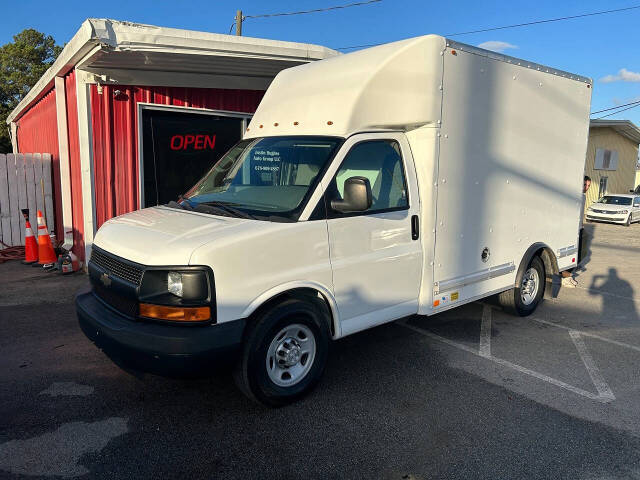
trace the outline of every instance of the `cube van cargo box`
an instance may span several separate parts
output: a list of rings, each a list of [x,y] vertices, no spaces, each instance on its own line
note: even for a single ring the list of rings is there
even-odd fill
[[[133,368],[172,374],[192,373],[225,363],[234,366],[238,383],[249,396],[272,406],[291,402],[310,390],[321,377],[331,340],[410,315],[432,315],[494,294],[516,315],[529,315],[543,298],[547,279],[577,265],[582,180],[587,140],[592,82],[587,78],[456,42],[429,34],[287,69],[274,79],[241,141],[223,156],[198,183],[175,202],[130,213],[106,222],[97,233],[88,268],[93,290],[77,297],[78,314],[83,331],[112,357]]]

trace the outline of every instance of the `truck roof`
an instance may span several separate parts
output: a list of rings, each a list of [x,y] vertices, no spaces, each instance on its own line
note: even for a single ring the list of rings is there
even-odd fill
[[[446,38],[447,46],[451,48],[482,56],[496,60],[505,62],[546,73],[567,78],[581,82],[591,84],[593,83],[591,78],[558,69],[552,67],[499,53],[448,39]]]
[[[447,49],[462,51],[543,73],[591,84],[588,78],[450,40],[438,35],[427,35],[382,45],[284,70],[277,75],[267,92],[253,118],[246,134],[246,138],[282,135],[324,135],[347,136],[357,131],[370,130],[407,130],[425,125],[439,123],[442,97],[442,56]]]

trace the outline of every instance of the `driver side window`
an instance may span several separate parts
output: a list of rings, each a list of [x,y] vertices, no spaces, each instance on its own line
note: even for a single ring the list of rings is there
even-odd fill
[[[377,213],[387,211],[409,209],[408,197],[402,158],[399,144],[393,140],[373,140],[359,143],[354,146],[345,157],[328,190],[331,198],[343,199],[345,181],[351,177],[358,176],[368,178],[371,187],[372,197],[372,205],[365,213]]]

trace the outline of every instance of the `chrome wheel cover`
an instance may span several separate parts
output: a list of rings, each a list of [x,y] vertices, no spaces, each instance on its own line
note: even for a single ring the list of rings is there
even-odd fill
[[[298,383],[306,377],[314,363],[316,352],[316,342],[314,334],[309,327],[301,324],[291,324],[279,331],[272,340],[267,351],[266,360],[266,367],[269,378],[272,382],[281,387],[289,387]]]
[[[523,276],[520,291],[522,303],[525,305],[531,305],[534,301],[536,297],[540,287],[540,277],[538,272],[534,267],[529,267]]]

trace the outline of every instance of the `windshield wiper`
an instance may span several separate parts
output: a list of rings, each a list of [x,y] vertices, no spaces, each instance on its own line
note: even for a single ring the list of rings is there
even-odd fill
[[[193,210],[193,206],[189,200],[182,195],[179,195],[178,197],[179,201],[178,202],[184,209],[189,210]]]
[[[196,206],[193,210],[197,212],[229,217],[232,216],[227,211],[221,208],[210,205],[205,204],[201,203]]]
[[[227,212],[233,215],[241,218],[250,219],[257,219],[255,216],[244,211],[233,207],[229,204],[224,202],[214,201],[209,202],[204,202],[199,205],[204,205],[213,207]]]
[[[190,211],[193,210],[193,207],[187,199],[186,199],[181,195],[179,195],[178,200],[178,202],[172,200],[165,205],[170,208],[182,209]]]
[[[165,206],[170,207],[168,208],[182,209],[190,211],[194,209],[187,203],[182,203],[176,202],[172,200],[173,201],[168,202]]]

